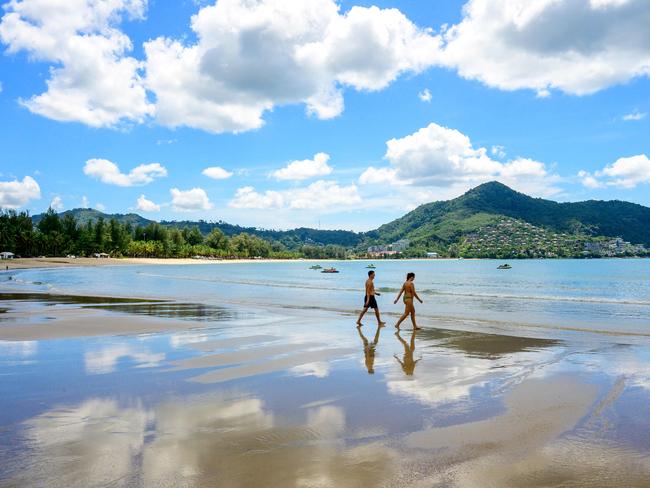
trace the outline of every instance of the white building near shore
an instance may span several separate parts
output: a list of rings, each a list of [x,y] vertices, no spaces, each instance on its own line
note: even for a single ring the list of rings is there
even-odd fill
[[[14,253],[10,252],[1,252],[0,255],[0,259],[4,260],[13,259],[14,259],[15,255]]]

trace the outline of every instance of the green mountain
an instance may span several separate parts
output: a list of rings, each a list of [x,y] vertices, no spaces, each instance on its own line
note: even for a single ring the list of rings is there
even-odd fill
[[[560,234],[577,234],[587,236],[621,237],[630,242],[650,246],[650,208],[622,201],[589,201],[573,203],[560,203],[530,196],[517,192],[497,181],[483,184],[452,200],[424,204],[402,217],[369,232],[367,236],[372,242],[389,243],[404,238],[426,245],[438,243],[447,245],[457,242],[464,236],[484,228],[496,226],[504,218],[514,219]]]
[[[107,214],[95,209],[87,208],[76,208],[59,213],[58,215],[62,218],[70,213],[75,218],[77,222],[83,225],[89,222],[96,222],[100,217],[107,221],[114,219],[123,224],[130,223],[133,227],[140,226],[146,226],[154,221],[152,221],[134,213],[122,214]],[[38,224],[42,218],[44,214],[38,214],[31,217],[34,224]]]

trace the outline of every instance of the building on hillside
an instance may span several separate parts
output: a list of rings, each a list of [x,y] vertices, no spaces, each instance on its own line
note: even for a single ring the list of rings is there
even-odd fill
[[[411,242],[407,239],[401,239],[391,244],[391,250],[398,252],[402,252],[407,250]]]
[[[598,254],[602,253],[602,247],[600,243],[596,242],[585,242],[584,245],[584,250],[589,253]]]
[[[426,254],[427,258],[429,258],[434,259],[439,257],[438,253],[436,252],[427,252]]]
[[[410,242],[408,239],[402,239],[387,245],[379,245],[371,246],[367,248],[367,253],[370,255],[392,255],[401,253],[409,248]]]
[[[370,254],[380,254],[384,252],[388,251],[388,246],[382,245],[374,245],[376,246],[371,246],[367,248],[367,253]]]
[[[4,260],[13,259],[14,259],[15,255],[14,253],[5,251],[0,253],[0,259]]]

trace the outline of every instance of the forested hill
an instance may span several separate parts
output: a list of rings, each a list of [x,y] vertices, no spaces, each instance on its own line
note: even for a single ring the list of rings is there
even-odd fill
[[[452,243],[461,236],[496,221],[500,217],[509,217],[557,232],[576,233],[595,236],[621,237],[634,243],[650,245],[650,208],[622,201],[590,201],[571,203],[561,203],[525,195],[497,182],[483,184],[452,200],[424,204],[402,217],[382,226],[367,234],[373,241],[389,243],[403,238],[433,242]]]
[[[361,242],[363,235],[355,232],[343,230],[323,230],[308,228],[299,228],[288,230],[277,230],[248,227],[230,224],[222,221],[210,222],[202,221],[161,221],[161,225],[182,228],[197,226],[205,235],[216,228],[220,230],[227,236],[232,236],[243,233],[247,233],[268,240],[281,242],[289,248],[304,244],[340,245],[346,247],[355,247]]]
[[[351,248],[357,246],[361,241],[364,235],[353,232],[342,230],[322,230],[307,228],[300,228],[289,230],[273,230],[239,226],[220,221],[216,222],[200,221],[160,221],[161,225],[170,228],[177,228],[181,229],[198,227],[201,232],[205,235],[209,234],[213,229],[219,229],[228,237],[244,233],[257,236],[267,240],[280,242],[288,248],[293,249],[305,244],[327,245],[332,244]],[[154,222],[135,213],[123,214],[107,214],[97,210],[88,208],[78,208],[59,213],[61,218],[68,214],[72,215],[81,226],[89,222],[95,222],[102,217],[106,221],[114,219],[123,224],[130,224],[133,228],[138,226],[145,227]],[[39,214],[32,217],[34,224],[38,224],[44,214]]]
[[[87,224],[89,222],[96,222],[100,217],[107,221],[114,219],[123,224],[129,224],[134,227],[139,226],[145,227],[154,221],[152,221],[134,213],[124,214],[107,214],[95,209],[87,208],[77,208],[75,209],[67,210],[58,214],[60,218],[70,215],[74,217],[78,224],[83,225]],[[41,220],[45,214],[39,214],[32,216],[32,221],[37,225]]]

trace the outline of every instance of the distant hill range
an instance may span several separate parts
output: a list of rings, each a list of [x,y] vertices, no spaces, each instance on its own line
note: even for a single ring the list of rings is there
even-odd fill
[[[442,247],[457,243],[481,229],[496,225],[505,218],[527,223],[550,232],[591,236],[621,237],[627,241],[650,247],[650,208],[622,201],[590,201],[571,203],[563,203],[527,196],[497,182],[483,184],[452,200],[435,202],[422,205],[405,215],[370,232],[362,233],[340,230],[321,230],[306,228],[287,230],[273,230],[239,226],[223,222],[189,221],[161,221],[161,225],[183,227],[197,226],[204,234],[217,227],[228,236],[246,232],[266,239],[280,241],[290,248],[305,244],[327,245],[334,244],[352,248],[375,244],[386,244],[408,238],[413,245],[420,247],[433,246]],[[123,223],[127,222],[134,226],[147,226],[153,221],[136,214],[107,214],[91,209],[75,209],[66,211],[59,215],[72,214],[81,224],[102,217],[107,220],[114,218]],[[37,224],[41,215],[36,215],[32,218]]]

